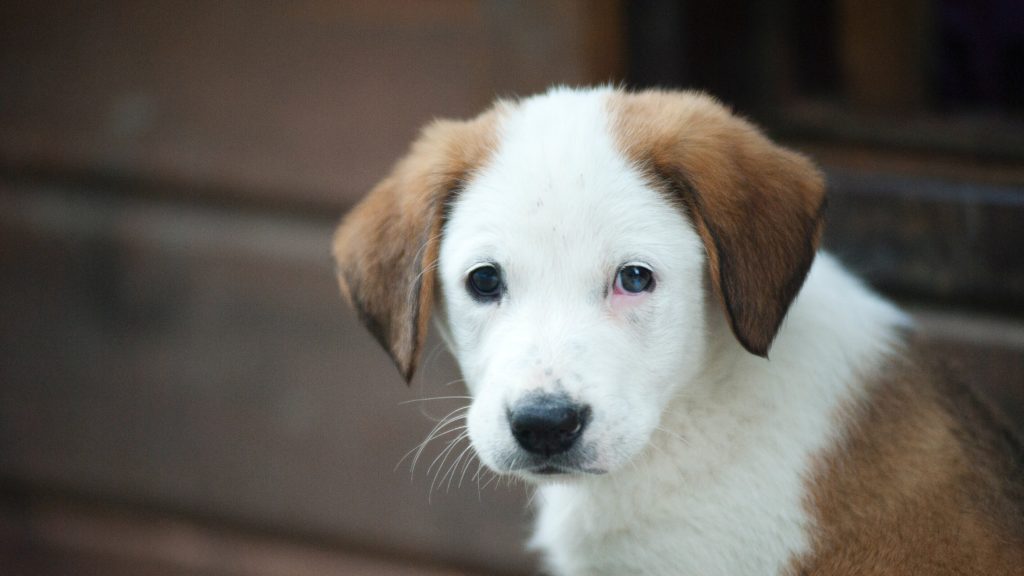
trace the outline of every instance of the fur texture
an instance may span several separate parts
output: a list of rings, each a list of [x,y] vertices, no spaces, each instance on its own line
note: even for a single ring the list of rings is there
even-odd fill
[[[536,484],[538,512],[532,546],[542,552],[552,573],[560,575],[1019,573],[1024,565],[1024,511],[1020,450],[975,408],[968,418],[955,389],[940,386],[906,357],[907,317],[855,280],[829,255],[817,252],[824,198],[823,178],[806,158],[777,146],[705,95],[654,91],[634,94],[603,88],[587,90],[558,89],[520,102],[504,102],[470,123],[441,123],[425,132],[408,156],[341,224],[334,247],[343,291],[409,379],[416,366],[431,306],[473,398],[466,423],[479,460],[498,473],[517,474]],[[572,448],[555,456],[525,450],[510,430],[511,408],[539,395],[566,398],[590,415]],[[481,265],[497,270],[502,284],[497,298],[474,297],[468,278]],[[617,275],[631,265],[650,270],[653,280],[642,292],[625,291]]]

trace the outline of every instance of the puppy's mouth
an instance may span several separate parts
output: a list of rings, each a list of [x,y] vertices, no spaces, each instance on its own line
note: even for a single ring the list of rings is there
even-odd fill
[[[569,467],[549,464],[533,468],[522,470],[524,472],[531,474],[542,476],[571,475],[572,474],[597,475],[604,474],[608,471],[595,468]]]
[[[567,461],[559,461],[552,459],[548,459],[540,462],[527,462],[519,466],[513,468],[507,471],[513,474],[517,474],[529,477],[548,477],[582,475],[597,475],[606,474],[607,470],[586,465],[582,463]]]
[[[570,473],[572,472],[562,468],[551,465],[546,465],[541,467],[530,470],[527,471],[534,474],[543,475],[550,475]]]

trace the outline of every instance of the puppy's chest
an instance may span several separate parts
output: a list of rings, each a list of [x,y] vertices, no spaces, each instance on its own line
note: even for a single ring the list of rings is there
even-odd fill
[[[593,575],[759,575],[784,573],[794,560],[809,549],[808,519],[802,505],[802,482],[788,487],[775,481],[761,483],[734,470],[731,474],[702,478],[700,482],[673,482],[655,478],[626,480],[607,490],[566,486],[544,487],[538,497],[538,516],[532,546],[542,552],[551,573],[558,576]]]

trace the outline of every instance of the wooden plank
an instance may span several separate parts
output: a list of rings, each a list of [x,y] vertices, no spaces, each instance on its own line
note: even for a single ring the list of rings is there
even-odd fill
[[[62,576],[66,574],[106,576],[131,576],[142,574],[157,576],[317,576],[340,575],[391,576],[471,576],[470,572],[392,558],[373,557],[333,547],[200,523],[175,517],[44,497],[22,506],[0,506],[0,562],[6,576]]]
[[[342,208],[367,191],[404,151],[421,126],[436,117],[467,117],[479,113],[495,96],[530,93],[557,82],[587,83],[614,78],[620,49],[615,23],[617,2],[566,0],[518,4],[460,1],[423,3],[409,0],[184,3],[167,0],[140,3],[126,0],[37,2],[18,0],[0,3],[0,166],[11,172],[28,169],[40,172],[100,174],[176,183],[182,193],[197,185],[200,193],[225,193],[247,200],[282,199]]]
[[[492,483],[478,491],[474,462],[452,482],[429,488],[438,468],[427,469],[444,444],[443,438],[430,446],[413,475],[403,455],[424,438],[436,420],[459,403],[406,401],[452,394],[455,369],[433,342],[421,382],[409,390],[384,354],[340,300],[328,251],[333,222],[104,197],[98,193],[0,189],[0,433],[0,481],[209,518],[226,518],[243,525],[314,536],[356,548],[503,573],[530,573],[534,567],[521,548],[527,520],[522,492]],[[440,469],[448,472],[454,456]]]
[[[857,107],[891,112],[919,109],[925,104],[929,15],[929,3],[924,0],[839,0],[838,5],[840,56],[846,97],[849,103]]]
[[[847,260],[854,268],[881,287],[909,298],[927,299],[952,304],[981,306],[1020,314],[1024,309],[1024,253],[1016,248],[1024,243],[1024,231],[1019,224],[1024,218],[1024,204],[1020,184],[983,183],[979,181],[909,176],[880,172],[877,166],[873,169],[826,167],[830,187],[826,245]]]

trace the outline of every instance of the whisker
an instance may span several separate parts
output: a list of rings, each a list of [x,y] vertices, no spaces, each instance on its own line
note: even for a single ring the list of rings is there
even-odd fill
[[[535,489],[531,491],[530,492],[526,505],[528,508],[533,506],[533,502],[537,496],[539,492],[539,491]]]
[[[429,413],[425,404],[421,403],[420,406],[419,411],[426,419],[433,421],[438,421],[437,417]],[[426,398],[413,399],[401,402],[400,405],[406,403],[420,402],[433,397],[424,397]],[[467,409],[471,406],[467,404],[456,408],[456,410]],[[454,410],[447,415],[444,417],[447,417],[454,413]]]
[[[444,425],[449,422],[466,417],[465,416],[464,411],[468,411],[469,407],[468,405],[456,408],[455,408],[443,417],[437,420],[436,421],[435,427],[439,427]]]
[[[466,437],[469,434],[462,434],[454,440],[450,442],[442,452],[435,459],[435,463],[439,457],[441,458],[440,463],[438,466],[428,491],[428,502],[429,500],[429,495],[433,493],[435,485],[440,488],[438,481],[440,476],[440,482],[443,483],[443,477],[441,477],[441,472],[444,467],[444,464],[459,441]],[[434,465],[433,461],[430,468],[428,466],[427,475],[430,475],[430,470]]]
[[[433,347],[426,356],[426,359],[422,362],[420,371],[423,373],[428,373],[427,371],[433,368],[434,364],[442,351],[445,349],[444,343],[440,342]]]
[[[468,436],[467,432],[463,431],[454,439],[448,442],[445,448],[438,454],[427,468],[426,473],[429,477],[436,464],[437,466],[437,471],[434,475],[435,479],[440,472],[442,467],[448,456],[452,451],[458,442]],[[437,464],[440,460],[440,465]]]
[[[448,476],[448,480],[446,488],[446,493],[449,492],[456,473],[457,468],[459,464],[466,455],[468,451],[472,449],[472,445],[470,442],[458,456],[451,466],[449,472],[445,476]],[[444,475],[442,477],[442,482],[444,479]]]
[[[469,467],[472,463],[476,455],[475,451],[472,451],[466,461],[466,462],[462,470],[457,488],[461,488],[464,479],[466,474]]]
[[[506,482],[506,489],[510,489],[511,485],[512,478],[515,476],[512,473],[503,475]],[[508,467],[510,472],[516,470],[516,466],[520,457],[514,456],[512,461],[509,467]],[[500,480],[496,483],[495,488],[497,490],[502,482]]]
[[[491,474],[490,478],[486,480],[481,489],[482,490],[486,490],[487,488],[491,483],[493,481],[499,477],[500,476],[496,473],[491,472]]]
[[[685,437],[678,433],[662,427],[657,425],[656,430],[657,430],[674,437],[686,445],[689,445],[689,440]]]
[[[412,291],[419,285],[420,281],[424,275],[434,272],[438,268],[439,262],[435,260],[432,264],[422,269],[414,278],[410,286],[408,296],[411,297],[419,296],[413,294]],[[424,243],[420,250],[426,248],[427,243]],[[434,237],[439,238],[439,235]]]
[[[429,397],[419,398],[402,401],[397,404],[404,405],[413,403],[418,402],[423,402],[437,400],[445,400],[464,399],[468,400],[473,398],[471,396],[463,395],[454,395],[450,396],[443,396]]]
[[[416,465],[423,451],[426,447],[433,439],[447,434],[458,428],[441,431],[447,426],[453,423],[456,423],[465,418],[460,412],[468,409],[468,406],[456,408],[438,422],[423,441],[404,455],[396,465],[396,470],[409,455],[411,453],[416,452],[410,466],[410,472],[411,478],[414,473]]]
[[[481,477],[481,472],[484,466],[482,461],[478,461],[478,467],[470,481],[475,481],[477,488],[478,498],[478,502],[482,502],[481,485],[480,487]]]
[[[403,461],[415,452],[416,454],[410,465],[410,473],[414,472],[419,457],[429,442],[465,428],[464,426],[461,426],[429,434],[428,437],[410,450],[402,457],[396,465],[394,470],[396,471]],[[449,424],[457,422],[457,420],[451,420]]]

